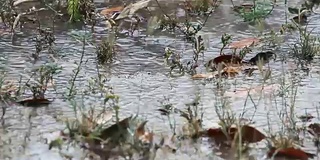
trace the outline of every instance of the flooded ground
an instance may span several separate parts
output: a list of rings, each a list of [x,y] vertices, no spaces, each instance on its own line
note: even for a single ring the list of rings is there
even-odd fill
[[[109,80],[108,85],[113,87],[115,93],[120,96],[120,111],[122,116],[138,113],[149,121],[147,126],[157,133],[166,133],[170,132],[168,123],[155,111],[166,98],[179,108],[183,108],[185,104],[191,102],[198,94],[201,98],[200,105],[205,113],[204,127],[216,126],[218,120],[215,109],[215,92],[217,88],[214,82],[208,82],[201,80],[192,80],[190,74],[179,77],[169,77],[169,68],[165,65],[163,56],[165,47],[170,47],[184,52],[182,60],[186,61],[192,58],[192,45],[186,42],[179,37],[165,32],[157,33],[152,36],[146,36],[146,29],[142,29],[131,36],[120,36],[118,40],[119,51],[116,56],[116,61],[110,65],[100,66],[101,72],[106,74]],[[84,32],[82,27],[61,27],[56,33],[56,47],[59,51],[56,57],[58,64],[63,67],[63,71],[55,80],[57,87],[57,94],[53,91],[48,91],[48,97],[55,98],[54,102],[47,107],[35,109],[13,105],[9,107],[5,116],[5,126],[0,129],[0,159],[27,160],[49,159],[56,160],[62,159],[57,150],[48,150],[46,139],[52,140],[65,125],[56,121],[56,116],[72,117],[74,114],[71,106],[61,98],[65,91],[73,69],[75,68],[74,61],[79,61],[81,54],[82,45],[68,35],[77,32]],[[209,18],[205,27],[201,32],[208,45],[203,58],[200,58],[200,63],[205,62],[219,55],[220,40],[222,33],[229,33],[236,39],[253,36],[259,32],[254,26],[250,26],[232,12],[230,2],[223,2]],[[274,132],[281,130],[282,121],[278,118],[283,112],[282,101],[280,97],[274,98],[272,94],[266,93],[261,96],[253,96],[253,100],[256,104],[250,102],[245,103],[246,97],[237,92],[231,99],[231,108],[239,115],[245,112],[244,118],[253,118],[255,125],[258,129],[267,133],[271,127]],[[11,38],[9,34],[0,36],[1,66],[8,69],[8,73],[14,80],[34,67],[29,57],[34,51],[32,36],[28,30],[23,30],[18,34],[13,47],[10,42]],[[317,117],[319,102],[317,96],[320,92],[319,60],[315,58],[309,75],[301,71],[293,72],[302,78],[297,94],[295,112],[299,115],[306,113],[311,113]],[[217,157],[210,147],[200,147],[196,150],[190,147],[181,148],[176,154],[168,155],[167,159],[222,159]],[[267,82],[268,84],[279,83],[282,76],[287,77],[288,86],[292,78],[289,72],[295,69],[295,63],[289,59],[284,64],[280,61],[270,62],[270,66],[272,70],[272,80]],[[95,48],[87,46],[84,59],[88,60],[80,73],[79,81],[88,79],[96,75]],[[281,25],[285,22],[285,11],[283,2],[279,2],[273,13],[266,20],[264,26],[266,30],[279,30]],[[262,85],[259,73],[255,73],[252,77],[238,77],[227,81],[227,91],[232,91],[238,88]],[[314,28],[314,34],[320,34],[320,14],[314,14],[309,28]],[[99,39],[108,36],[104,24],[99,24],[96,28],[95,36]],[[279,55],[288,55],[289,47],[285,44],[275,51]],[[69,150],[70,154],[74,155],[74,159],[80,159],[81,150]],[[44,53],[37,65],[47,62],[49,58]],[[93,98],[85,100],[87,105],[94,105],[97,101]],[[28,132],[30,124],[32,126],[30,138],[25,143],[25,136]],[[264,159],[264,153],[258,150],[256,154],[260,159]],[[288,40],[294,43],[295,35],[290,35]],[[33,112],[32,122],[28,122],[28,116]],[[315,148],[306,146],[308,151],[315,152]],[[290,1],[289,5],[296,5],[299,1]],[[206,69],[201,66],[198,71],[204,73]],[[78,82],[78,89],[85,87]],[[262,142],[261,149],[266,145]],[[259,103],[259,97],[263,97]]]

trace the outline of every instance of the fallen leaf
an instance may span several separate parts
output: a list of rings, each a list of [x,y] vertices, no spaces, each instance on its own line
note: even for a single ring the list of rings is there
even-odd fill
[[[220,74],[223,76],[230,77],[234,77],[239,74],[240,70],[239,67],[236,67],[228,66],[224,68],[222,73]]]
[[[151,1],[152,0],[141,0],[135,3],[133,3],[125,7],[117,17],[115,20],[118,20],[133,16],[137,11],[144,8],[148,6]]]
[[[245,142],[251,143],[255,143],[260,141],[264,139],[265,139],[266,136],[256,129],[255,128],[248,125],[245,125],[241,127],[241,134],[239,135],[242,135],[242,140]]]
[[[154,134],[150,132],[148,132],[145,130],[145,126],[147,122],[148,121],[145,121],[141,123],[140,124],[135,131],[135,137],[139,140],[144,144],[149,144],[153,142],[153,136]]]
[[[192,76],[192,79],[200,79],[209,78],[213,78],[214,77],[213,74],[209,74],[211,73],[207,74],[196,74]]]
[[[290,148],[279,149],[271,148],[268,152],[268,157],[274,157],[272,156],[278,157],[282,157],[295,159],[304,160],[309,160],[307,159],[312,158],[316,155],[309,153],[305,152],[300,149]]]
[[[50,104],[52,102],[47,99],[43,98],[33,98],[31,99],[27,99],[19,101],[16,102],[24,106],[33,107],[37,107]]]
[[[132,117],[128,117],[120,121],[119,122],[119,123],[114,124],[107,128],[102,131],[101,132],[99,136],[102,140],[105,140],[109,138],[114,138],[116,141],[118,137],[119,139],[123,133],[120,132],[123,131],[125,132],[129,126],[130,121]]]
[[[219,56],[213,59],[213,61],[215,64],[224,63],[230,63],[234,64],[241,63],[242,59],[238,56],[234,55],[223,55]]]
[[[224,132],[223,129],[219,128],[211,128],[207,130],[207,132],[206,136],[207,136],[214,139],[216,143],[219,143],[227,141],[232,141],[234,136],[237,131],[237,129],[232,127],[232,128],[227,129],[227,136]]]
[[[217,57],[208,61],[205,65],[205,67],[212,68],[210,69],[217,70],[219,64],[222,64],[222,68],[226,67],[228,65],[233,65],[238,64],[238,65],[242,63],[242,59],[238,56],[234,55],[221,55]]]
[[[246,38],[239,41],[234,42],[229,45],[230,48],[233,49],[241,49],[247,47],[249,47],[255,45],[260,42],[260,39],[252,37],[250,38]]]
[[[231,127],[227,129],[227,134],[229,135],[225,135],[225,134],[221,128],[211,128],[207,130],[207,136],[214,139],[219,142],[229,140],[233,141],[236,135],[242,135],[241,136],[241,138],[242,142],[255,143],[265,139],[265,135],[253,127],[252,127],[248,125],[244,125],[242,126],[241,127],[241,132],[238,134],[237,134],[238,130],[239,129],[235,127]]]
[[[107,153],[104,151],[109,151],[118,148],[120,142],[121,143],[124,139],[126,142],[130,136],[131,138],[131,129],[128,129],[134,126],[131,126],[136,124],[131,122],[136,121],[134,120],[136,119],[131,116],[129,117],[124,119],[115,124],[114,124],[107,128],[101,131],[99,135],[94,136],[98,138],[93,138],[89,136],[87,137],[86,142],[89,144],[82,147],[91,150],[95,153],[101,155],[98,153],[104,152],[104,156]],[[151,132],[147,132],[145,128],[147,121],[145,121],[141,123],[134,127],[137,127],[134,131],[132,136],[137,140],[143,145],[148,145],[153,143],[153,135],[155,135]],[[131,145],[125,146],[126,145],[121,145],[121,147],[128,147]],[[104,145],[104,147],[100,147],[102,142]],[[110,153],[110,155],[115,155],[115,153]]]
[[[117,12],[121,12],[124,8],[123,6],[116,6],[118,7],[107,8],[102,10],[100,13],[101,14],[105,16],[110,17],[115,13]]]

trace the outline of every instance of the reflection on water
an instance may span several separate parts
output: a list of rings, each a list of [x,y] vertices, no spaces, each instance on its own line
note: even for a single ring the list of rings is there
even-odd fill
[[[171,103],[181,108],[184,104],[192,101],[197,95],[201,95],[201,105],[205,111],[205,126],[211,126],[218,121],[215,111],[215,93],[217,89],[214,83],[208,83],[191,80],[189,75],[174,78],[168,77],[168,69],[165,65],[163,57],[164,48],[169,46],[183,52],[183,60],[186,61],[192,57],[192,45],[171,34],[161,34],[147,37],[143,31],[134,37],[120,37],[117,41],[119,48],[114,64],[101,66],[101,70],[108,75],[110,80],[108,83],[120,97],[121,114],[126,115],[138,112],[149,120],[148,124],[155,132],[167,132],[168,124],[159,118],[155,110],[161,103],[165,97],[169,98]],[[1,154],[0,159],[4,159],[8,156],[18,159],[53,159],[57,160],[61,158],[56,150],[49,151],[44,139],[53,139],[57,133],[56,131],[65,127],[62,123],[56,122],[55,115],[73,116],[71,106],[58,98],[48,107],[34,110],[13,105],[9,107],[5,117],[6,121],[6,127],[0,130],[0,152],[9,154]],[[202,33],[208,42],[208,47],[202,61],[206,61],[218,55],[221,35],[226,32],[233,35],[235,39],[251,36],[260,32],[256,28],[245,23],[231,11],[229,2],[225,1],[209,19]],[[245,97],[232,98],[231,106],[238,115],[245,111],[245,118],[251,118],[254,113],[254,120],[261,130],[266,130],[268,118],[266,112],[270,112],[272,129],[277,131],[280,121],[277,114],[282,110],[281,103],[281,98],[272,98],[273,94],[266,94],[264,98],[258,102],[258,96],[252,98],[257,104],[247,103],[244,108]],[[56,78],[57,92],[61,94],[65,92],[66,85],[75,66],[72,62],[80,60],[80,52],[75,49],[81,49],[82,45],[66,34],[66,30],[56,32],[56,47],[59,51],[59,63],[65,70]],[[17,44],[28,47],[28,49],[22,49],[0,43],[1,61],[9,69],[8,75],[18,78],[20,73],[30,69],[33,65],[30,60],[30,55],[35,51],[29,47],[35,46],[31,36],[19,36]],[[296,112],[300,113],[307,112],[315,112],[315,108],[319,102],[314,96],[320,94],[318,73],[315,68],[308,76],[303,77],[296,101]],[[80,76],[84,80],[96,75],[95,52],[94,47],[86,47],[85,59],[88,59]],[[261,84],[258,72],[252,76],[258,78],[245,78],[241,77],[229,80],[226,87],[230,90],[237,88],[249,87]],[[284,9],[280,5],[264,23],[264,29],[269,30],[274,29],[278,30],[284,21]],[[282,75],[281,69],[290,70],[289,62],[283,66],[280,62],[271,62],[270,65],[273,72],[273,83],[278,83]],[[180,158],[191,159],[190,155],[205,159],[211,159],[205,154],[194,154],[189,148],[179,153]],[[32,119],[32,127],[30,139],[24,145],[24,137],[29,127],[28,116],[31,111],[36,114]],[[97,37],[101,38],[106,37],[106,31],[101,24],[97,29]],[[317,27],[313,32],[320,33],[320,21],[313,20],[310,26]],[[0,37],[2,43],[10,41],[10,37]],[[49,93],[48,97],[56,97],[56,93]],[[312,19],[319,19],[319,15],[314,15]],[[199,72],[204,72],[204,68],[200,68]],[[208,149],[199,149],[204,152]],[[254,107],[258,107],[255,113]],[[72,150],[68,152],[80,152]],[[43,54],[45,60],[47,55]],[[80,88],[84,86],[78,84]],[[277,101],[277,107],[274,106]],[[284,50],[280,52],[288,52]]]

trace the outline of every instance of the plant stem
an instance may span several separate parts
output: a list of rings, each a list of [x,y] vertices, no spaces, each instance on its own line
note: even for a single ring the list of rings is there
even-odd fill
[[[85,51],[86,41],[86,37],[84,36],[82,40],[83,45],[82,46],[82,53],[80,59],[80,61],[78,65],[75,73],[72,78],[71,83],[71,85],[69,89],[69,93],[67,97],[67,99],[70,99],[73,93],[74,93],[73,91],[75,86],[75,82],[78,75],[81,69],[81,68],[83,61]]]

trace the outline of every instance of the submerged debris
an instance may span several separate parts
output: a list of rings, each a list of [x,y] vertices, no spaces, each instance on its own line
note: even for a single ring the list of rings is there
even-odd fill
[[[234,55],[222,55],[220,56],[219,56],[213,59],[208,61],[209,62],[204,65],[208,68],[211,68],[213,70],[217,70],[219,64],[221,64],[221,68],[223,69],[224,68],[228,65],[238,65],[242,63],[242,59],[238,56]]]
[[[302,122],[309,122],[314,118],[316,118],[310,114],[305,114],[307,115],[302,115],[298,117]]]
[[[49,100],[44,98],[34,98],[30,99],[27,99],[19,101],[16,102],[24,106],[31,107],[36,107],[45,106],[51,103],[52,101]]]
[[[293,159],[306,160],[311,159],[309,158],[313,158],[317,155],[309,153],[308,153],[300,149],[292,148],[281,148],[279,149],[271,148],[268,153],[268,156],[269,158],[274,157],[281,157]]]
[[[263,66],[266,62],[267,64],[271,58],[275,58],[273,59],[275,60],[277,56],[276,55],[276,54],[270,51],[266,51],[268,52],[261,52],[259,53],[255,56],[249,60],[249,63],[253,65],[257,65],[261,62]]]

